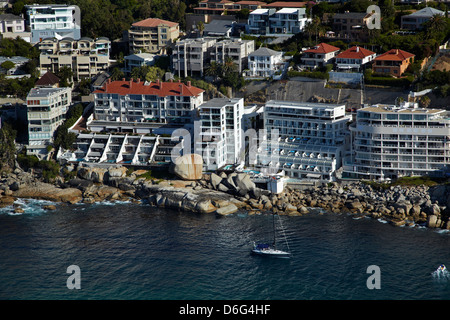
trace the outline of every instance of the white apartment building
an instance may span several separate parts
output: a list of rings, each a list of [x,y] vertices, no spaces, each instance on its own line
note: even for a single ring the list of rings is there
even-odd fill
[[[187,77],[189,75],[198,74],[202,76],[209,59],[209,49],[216,43],[216,39],[212,38],[199,38],[197,39],[186,39],[178,41],[175,44],[172,55],[172,65],[175,73],[179,76]]]
[[[276,11],[276,9],[273,8],[269,9],[257,9],[250,12],[247,25],[246,26],[246,33],[253,34],[264,35],[270,33],[269,21],[269,17],[271,17]]]
[[[22,17],[11,14],[0,14],[0,33],[2,36],[2,38],[11,38],[15,39],[15,38],[19,37],[23,39],[28,42],[32,41],[31,40],[31,32],[26,32],[25,27],[25,21]]]
[[[345,114],[345,105],[341,105],[318,103],[306,103],[270,100],[266,103],[264,111],[264,127],[268,136],[260,138],[257,147],[256,155],[249,164],[262,171],[273,173],[284,170],[286,175],[293,178],[318,179],[328,180],[332,178],[334,172],[341,167],[343,158],[350,142],[347,123],[351,120],[351,116]]]
[[[423,109],[409,103],[405,103],[400,107],[388,105],[375,105],[357,110],[356,122],[350,127],[353,137],[353,148],[351,157],[345,160],[344,173],[349,176],[358,178],[383,180],[387,178],[393,179],[404,176],[421,176],[425,175],[442,176],[445,170],[449,170],[450,160],[450,119],[448,111],[436,109]]]
[[[25,20],[21,17],[11,14],[0,14],[0,33],[3,35],[7,33],[17,33],[24,32],[25,30]]]
[[[55,4],[43,5],[36,4],[25,6],[31,33],[31,43],[37,43],[46,38],[51,38],[53,37],[59,40],[65,38],[71,38],[77,40],[81,38],[81,16],[79,7],[75,5],[59,5]]]
[[[32,88],[29,93],[26,100],[27,107],[28,129],[28,136],[29,140],[27,150],[27,154],[34,154],[41,157],[48,153],[46,148],[53,140],[53,135],[58,126],[65,120],[65,115],[72,102],[71,97],[71,88]]]
[[[242,120],[244,113],[244,102],[243,98],[235,98],[231,99],[223,98],[215,98],[206,102],[199,106],[200,126],[199,131],[198,141],[195,141],[195,151],[203,156],[205,170],[216,170],[228,164],[236,164],[243,158],[242,137]]]
[[[254,52],[254,40],[248,40],[235,39],[231,40],[225,40],[215,43],[212,47],[210,51],[210,62],[214,61],[220,64],[224,63],[227,57],[231,58],[237,67],[237,71],[240,73],[248,66],[248,57],[250,53]]]
[[[133,123],[146,122],[181,124],[192,122],[193,110],[203,103],[203,90],[193,86],[189,82],[186,84],[179,82],[164,82],[160,81],[152,82],[138,80],[130,80],[114,81],[108,80],[102,88],[94,91],[94,117],[96,121],[111,122],[110,127],[111,131],[117,131],[120,122],[126,126],[133,128]]]
[[[139,53],[130,55],[124,57],[124,68],[122,69],[124,72],[129,74],[135,68],[139,68],[145,66],[153,66],[158,56],[153,54],[147,53]]]
[[[110,39],[103,37],[95,39],[84,37],[78,40],[68,39],[58,40],[55,38],[44,39],[37,45],[40,51],[39,66],[39,70],[42,75],[48,71],[55,73],[63,67],[68,67],[72,70],[74,80],[78,81],[84,78],[90,78],[108,69],[110,65],[109,55],[111,44]]]
[[[269,17],[269,27],[270,33],[275,34],[295,34],[303,31],[304,27],[308,20],[306,14],[306,8],[283,8],[276,12],[276,13]]]
[[[133,135],[125,133],[80,133],[77,137],[77,139],[73,146],[73,150],[68,150],[60,154],[58,158],[61,161],[74,162],[116,164],[138,166],[146,166],[157,163],[169,163],[171,160],[171,153],[173,146],[180,143],[183,144],[183,140],[171,140],[171,137],[163,137],[159,135]]]
[[[283,59],[283,52],[276,51],[263,47],[262,47],[249,54],[248,60],[248,70],[249,68],[248,77],[258,77],[260,78],[271,77],[276,74],[282,72],[285,66]]]

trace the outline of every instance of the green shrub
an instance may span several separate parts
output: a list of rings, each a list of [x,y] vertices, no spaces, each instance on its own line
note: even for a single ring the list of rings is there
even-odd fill
[[[137,176],[137,178],[145,178],[147,180],[151,180],[155,178],[152,176],[152,172],[153,171],[149,170],[145,173]]]
[[[34,155],[27,155],[22,153],[17,155],[17,160],[19,164],[22,169],[27,170],[30,168],[37,168],[37,165],[39,161],[38,157]]]
[[[305,71],[299,72],[301,71],[294,71],[292,70],[287,72],[287,76],[290,77],[299,77],[297,76],[313,78],[318,79],[324,79],[328,80],[329,79],[329,75],[328,72],[314,71]]]
[[[22,153],[17,155],[17,161],[23,170],[27,170],[31,168],[42,172],[42,176],[45,182],[50,182],[54,180],[59,175],[60,169],[60,165],[53,161],[39,160],[37,156],[33,155],[27,155]]]
[[[411,75],[404,77],[400,78],[396,78],[389,76],[373,74],[371,70],[366,70],[366,72],[364,72],[364,78],[365,84],[374,85],[388,86],[397,87],[401,87],[406,88],[410,86],[414,80],[414,77]]]
[[[59,164],[52,161],[42,160],[37,163],[37,167],[41,169],[42,169],[42,175],[44,179],[45,182],[50,182],[54,180],[59,174],[60,168]]]

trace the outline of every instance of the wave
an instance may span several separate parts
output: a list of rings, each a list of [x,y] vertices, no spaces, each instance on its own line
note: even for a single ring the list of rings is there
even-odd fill
[[[50,205],[56,205],[56,203],[51,201],[46,200],[28,199],[24,199],[20,198],[15,200],[13,204],[2,208],[0,208],[0,214],[6,214],[12,216],[19,216],[24,214],[33,215],[39,215],[47,211],[43,206]],[[22,210],[17,211],[18,207]]]
[[[99,201],[92,204],[92,205],[96,205],[113,206],[119,204],[127,204],[134,203],[130,200],[117,200],[113,201],[105,200],[103,201]]]
[[[450,280],[450,272],[447,270],[435,270],[435,271],[431,273],[432,277],[437,281],[442,282],[446,282]]]

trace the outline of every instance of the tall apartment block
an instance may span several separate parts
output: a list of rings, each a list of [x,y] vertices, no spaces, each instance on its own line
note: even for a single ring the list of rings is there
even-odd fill
[[[175,45],[172,56],[172,65],[175,73],[179,76],[187,77],[189,75],[198,74],[202,76],[209,60],[209,53],[212,46],[216,43],[216,39],[212,38],[201,38],[197,39],[186,39],[176,42]]]
[[[37,43],[46,38],[55,38],[59,40],[65,38],[71,38],[77,40],[81,38],[81,16],[79,7],[75,5],[55,5],[57,4],[41,5],[35,4],[26,6],[26,13],[28,18],[28,22],[31,32],[31,43]]]
[[[345,114],[345,105],[340,105],[317,103],[303,103],[271,100],[266,103],[264,113],[264,125],[267,135],[259,138],[256,155],[251,165],[262,171],[275,171],[284,170],[287,176],[297,178],[330,179],[335,171],[340,168],[345,153],[349,148],[349,133],[347,124],[352,118]]]
[[[248,55],[255,51],[254,44],[254,40],[244,40],[238,39],[236,40],[225,40],[215,43],[212,47],[210,53],[210,61],[213,62],[214,61],[221,64],[225,62],[227,57],[231,58],[237,67],[237,70],[240,74],[248,65]]]
[[[448,111],[436,109],[423,109],[409,103],[405,103],[401,107],[386,105],[375,105],[357,110],[356,122],[349,127],[353,135],[352,152],[351,158],[345,160],[344,174],[358,178],[383,180],[389,178],[393,179],[404,176],[442,176],[450,164],[450,117]]]
[[[244,113],[244,103],[243,98],[236,98],[232,99],[222,98],[215,98],[206,102],[199,106],[200,126],[198,136],[193,136],[199,140],[195,142],[195,149],[197,153],[203,156],[205,170],[216,170],[228,164],[235,164],[239,162],[241,158],[244,159],[242,144],[242,120]]]
[[[71,88],[32,88],[26,99],[28,123],[28,136],[29,140],[27,150],[27,154],[34,154],[41,157],[48,153],[46,148],[53,140],[53,135],[58,126],[64,121],[66,113],[72,102],[71,97]]]
[[[109,56],[111,44],[110,39],[102,37],[95,39],[84,37],[79,40],[67,39],[59,40],[52,38],[42,40],[38,45],[40,51],[39,66],[39,70],[41,74],[49,71],[55,73],[64,66],[71,67],[74,79],[78,81],[84,78],[91,78],[101,72],[105,71],[109,68],[110,64]]]
[[[193,86],[190,83],[186,84],[179,82],[163,82],[159,81],[153,82],[142,81],[138,79],[136,80],[108,81],[102,88],[94,91],[94,118],[99,121],[116,122],[111,124],[109,128],[117,130],[120,122],[127,123],[133,127],[132,123],[143,122],[147,121],[151,122],[164,123],[183,124],[192,122],[192,111],[203,103],[203,90]]]
[[[128,33],[129,49],[131,53],[153,53],[158,54],[165,53],[166,48],[170,46],[179,36],[179,24],[174,22],[153,18],[149,18],[144,20],[133,23]]]

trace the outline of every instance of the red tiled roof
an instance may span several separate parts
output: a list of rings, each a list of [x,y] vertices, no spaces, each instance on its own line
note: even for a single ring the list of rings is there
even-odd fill
[[[396,61],[402,61],[415,56],[415,55],[405,51],[398,49],[392,49],[375,58],[375,60],[379,60]]]
[[[306,6],[307,2],[289,2],[281,1],[277,1],[269,4],[264,5],[261,7],[268,8],[280,7],[287,8],[301,8]]]
[[[101,89],[94,91],[94,93],[113,93],[121,95],[135,94],[156,95],[161,97],[170,96],[196,96],[204,92],[204,90],[190,85],[190,83],[186,84],[179,82],[162,82],[158,81],[145,84],[145,81],[129,81],[124,80],[120,81],[107,82]]]
[[[355,46],[354,46],[341,53],[336,56],[336,58],[358,59],[362,59],[372,55],[376,53],[361,47]]]
[[[325,43],[320,43],[314,47],[305,51],[305,52],[312,53],[328,53],[341,50],[339,48]]]
[[[142,20],[138,22],[136,22],[132,24],[133,26],[144,27],[156,27],[160,25],[166,25],[170,27],[173,27],[178,25],[178,23],[173,22],[156,18],[147,18],[149,19]]]

